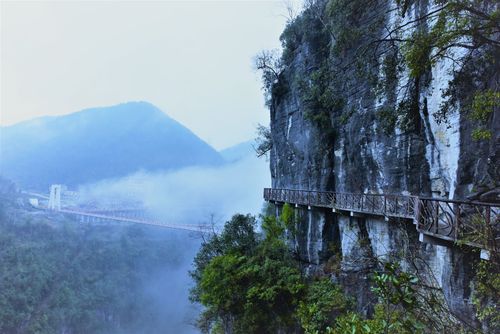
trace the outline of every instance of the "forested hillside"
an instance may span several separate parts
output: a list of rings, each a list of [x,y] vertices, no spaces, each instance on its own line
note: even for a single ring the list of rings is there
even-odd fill
[[[198,241],[190,237],[188,233],[114,224],[102,225],[87,225],[56,216],[45,217],[18,207],[17,202],[3,194],[0,203],[0,333],[163,333],[173,331],[177,333],[191,333],[192,329],[189,323],[197,312],[186,301],[187,288],[186,281],[187,271]]]

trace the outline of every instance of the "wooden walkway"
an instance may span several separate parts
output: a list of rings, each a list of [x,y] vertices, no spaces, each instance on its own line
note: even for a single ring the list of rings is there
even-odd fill
[[[388,218],[396,218],[411,219],[416,226],[417,232],[443,240],[455,242],[489,250],[497,251],[500,240],[500,204],[430,198],[389,194],[342,193],[318,191],[264,188],[264,200],[272,202],[288,203],[301,206],[327,208],[340,213],[347,213],[351,215],[365,215],[382,216]]]

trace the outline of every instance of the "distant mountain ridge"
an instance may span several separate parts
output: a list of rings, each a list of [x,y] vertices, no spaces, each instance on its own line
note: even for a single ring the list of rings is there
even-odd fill
[[[52,183],[62,183],[72,187],[109,178],[121,177],[142,170],[148,171],[169,170],[190,166],[209,166],[222,164],[224,161],[218,152],[185,127],[148,102],[129,102],[113,106],[87,109],[64,116],[50,117],[43,117],[6,127],[0,127],[0,174],[13,180],[23,187],[45,190]]]
[[[228,163],[235,162],[250,156],[255,156],[256,154],[254,147],[256,141],[252,140],[248,140],[224,149],[220,150],[219,153],[224,159]]]

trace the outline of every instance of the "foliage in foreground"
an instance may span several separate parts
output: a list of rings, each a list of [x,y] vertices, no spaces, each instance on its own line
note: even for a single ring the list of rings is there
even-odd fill
[[[197,285],[192,291],[192,299],[206,305],[206,310],[200,319],[200,328],[206,333],[218,328],[232,328],[235,333],[273,333],[279,328],[288,328],[294,325],[293,312],[305,289],[300,271],[286,250],[286,246],[280,239],[272,237],[276,233],[270,233],[268,238],[261,239],[255,231],[255,218],[250,216],[236,215],[226,225],[221,235],[215,235],[203,245],[195,260],[195,270],[191,273]],[[276,220],[268,219],[263,227],[270,231],[283,231]]]
[[[262,234],[255,231],[256,219],[251,216],[236,215],[228,222],[220,235],[214,235],[205,241],[195,259],[192,275],[195,282],[191,298],[206,307],[197,324],[204,333],[275,333],[279,332],[315,334],[324,333],[332,334],[381,333],[428,333],[433,332],[456,333],[457,328],[466,334],[468,330],[459,324],[440,319],[439,302],[433,296],[431,304],[419,288],[419,280],[415,275],[405,272],[395,263],[382,263],[372,277],[372,291],[378,299],[372,315],[367,317],[355,312],[354,301],[345,296],[343,290],[328,277],[314,278],[303,276],[298,260],[294,259],[286,244],[285,230],[294,221],[293,210],[285,207],[278,219],[271,216],[262,217]],[[484,284],[478,288],[486,289]]]
[[[475,288],[475,293],[472,302],[476,309],[477,316],[486,326],[491,332],[500,332],[500,307],[499,303],[500,299],[500,260],[495,253],[489,261],[482,260],[477,266],[477,282]]]

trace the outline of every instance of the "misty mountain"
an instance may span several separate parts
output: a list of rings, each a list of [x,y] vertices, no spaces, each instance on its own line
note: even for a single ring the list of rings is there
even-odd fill
[[[182,125],[151,104],[144,102],[130,102],[114,106],[88,109],[63,116],[39,118],[14,125],[0,128],[0,174],[17,182],[20,186],[45,190],[50,184],[61,183],[72,187],[104,179],[120,177],[139,171],[173,170],[189,166],[212,166],[221,164],[224,160],[214,149]]]
[[[219,151],[220,155],[224,158],[225,161],[230,163],[238,161],[247,157],[254,156],[256,155],[253,145],[255,144],[254,140],[249,140],[244,142],[243,142],[227,148]]]

